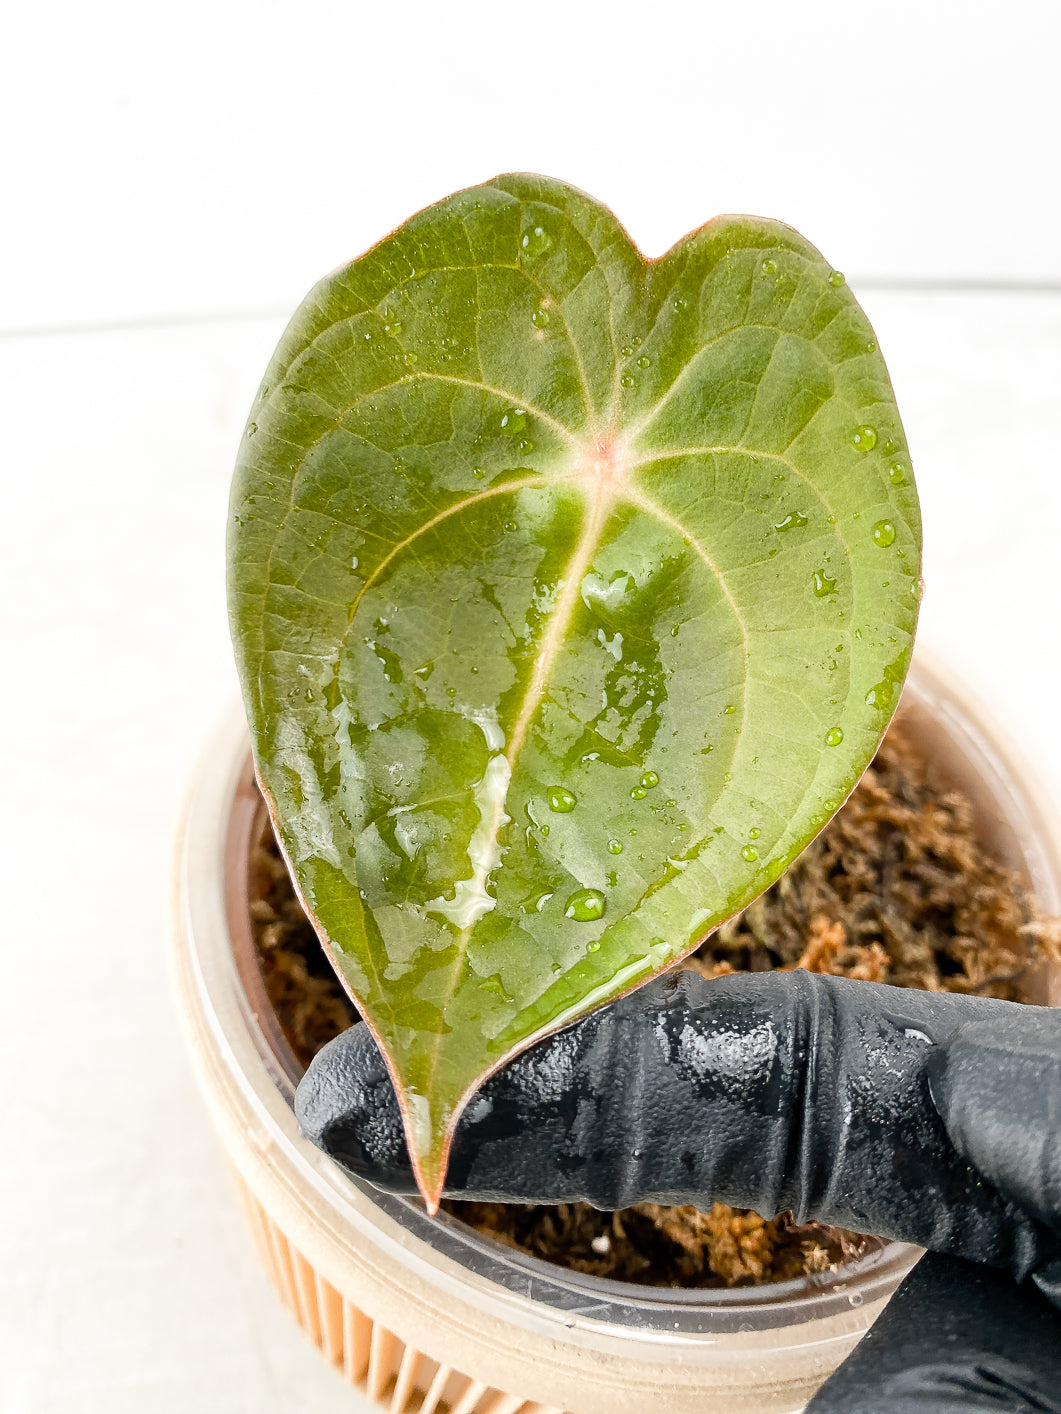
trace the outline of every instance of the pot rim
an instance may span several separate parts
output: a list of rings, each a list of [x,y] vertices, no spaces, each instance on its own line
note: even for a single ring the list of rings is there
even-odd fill
[[[180,863],[181,909],[196,992],[230,1074],[258,1114],[269,1145],[282,1143],[286,1156],[335,1212],[409,1265],[443,1266],[465,1289],[466,1299],[500,1303],[511,1317],[513,1304],[532,1303],[540,1323],[634,1329],[641,1338],[682,1345],[729,1332],[766,1334],[885,1300],[920,1257],[921,1248],[885,1242],[854,1262],[827,1272],[757,1287],[715,1288],[653,1288],[575,1273],[488,1239],[449,1213],[430,1218],[419,1200],[385,1194],[346,1174],[298,1134],[290,1101],[301,1069],[280,1032],[258,971],[246,901],[249,838],[258,802],[242,705],[227,712],[205,753],[188,807]],[[1038,777],[980,705],[972,706],[952,675],[918,648],[901,711],[919,720],[918,734],[938,737],[939,754],[965,763],[975,803],[1003,836],[1001,854],[1022,870],[1046,911],[1061,912],[1061,830]],[[210,873],[210,897],[196,899],[203,886],[191,877],[205,862]],[[196,859],[196,840],[208,847]]]

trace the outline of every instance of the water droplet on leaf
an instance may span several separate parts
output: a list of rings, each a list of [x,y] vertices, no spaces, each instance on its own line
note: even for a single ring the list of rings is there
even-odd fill
[[[511,1003],[514,999],[505,991],[499,972],[479,982],[480,989],[498,997],[505,1003]]]
[[[814,572],[812,578],[814,594],[818,597],[824,597],[836,591],[836,580],[826,577],[824,570],[820,569]]]
[[[750,845],[745,845],[741,851],[741,856],[746,862],[751,863],[755,862],[758,858],[758,853],[756,849]]]
[[[834,747],[839,745],[843,742],[844,734],[842,730],[839,726],[835,726],[826,732],[825,741],[827,746]]]
[[[845,283],[845,277],[843,273],[838,270],[833,270],[828,277],[829,284],[834,287],[842,287]]]
[[[550,317],[548,311],[543,308],[536,309],[531,317],[532,323],[537,329],[543,329],[547,327],[550,321]]]
[[[655,772],[647,771],[642,774],[640,780],[640,784],[647,789],[651,789],[658,785],[658,776]]]
[[[873,427],[865,425],[854,428],[850,439],[853,446],[860,451],[870,451],[876,446],[877,438],[877,432]]]
[[[552,247],[552,239],[544,227],[537,225],[523,233],[521,240],[522,249],[530,256],[542,256]]]
[[[500,431],[507,435],[514,435],[519,434],[526,430],[528,423],[528,414],[524,409],[512,407],[506,410],[502,415],[500,421]]]
[[[548,796],[548,803],[551,810],[558,813],[569,813],[574,810],[577,803],[577,798],[572,792],[562,786],[554,786],[549,789]]]
[[[804,526],[808,523],[806,517],[797,510],[791,512],[785,516],[783,520],[774,524],[774,529],[779,532],[785,532],[795,528],[799,528]]]
[[[576,921],[596,921],[603,917],[605,910],[605,896],[597,889],[582,889],[572,894],[568,900],[565,909],[565,916]]]
[[[623,850],[623,844],[617,839],[613,838],[608,841],[608,849],[611,854],[620,854]]]
[[[874,543],[883,549],[893,545],[896,533],[894,525],[888,519],[877,522],[873,527],[872,532]]]

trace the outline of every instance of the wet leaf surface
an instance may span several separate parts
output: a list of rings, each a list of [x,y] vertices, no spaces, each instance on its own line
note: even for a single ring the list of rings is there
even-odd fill
[[[390,1061],[427,1196],[440,1190],[448,1137],[460,1108],[482,1077],[527,1043],[656,974],[759,894],[835,812],[871,758],[895,707],[908,662],[919,597],[920,525],[905,439],[873,331],[843,280],[791,227],[750,217],[718,217],[656,262],[643,259],[609,211],[575,190],[539,177],[509,176],[433,206],[311,292],[282,339],[250,417],[234,482],[230,535],[230,610],[260,778],[307,909]]]

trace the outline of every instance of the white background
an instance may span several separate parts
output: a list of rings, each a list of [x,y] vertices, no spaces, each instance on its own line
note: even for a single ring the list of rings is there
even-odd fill
[[[172,6],[104,2],[23,5],[5,18],[0,115],[0,398],[2,402],[4,689],[0,697],[7,874],[0,1031],[4,1083],[0,1159],[0,1409],[25,1414],[215,1414],[353,1411],[363,1408],[291,1328],[257,1274],[183,1058],[166,984],[167,869],[180,798],[199,742],[234,690],[224,615],[222,545],[227,480],[247,406],[286,316],[313,281],[446,192],[511,168],[548,171],[607,199],[650,254],[720,210],[773,215],[794,224],[844,270],[874,322],[897,388],[922,493],[926,533],[924,637],[999,714],[1048,778],[1061,779],[1059,615],[1061,539],[1061,197],[1055,64],[1061,29],[1055,5],[757,3],[632,6],[527,0],[501,5],[274,3],[191,0]]]

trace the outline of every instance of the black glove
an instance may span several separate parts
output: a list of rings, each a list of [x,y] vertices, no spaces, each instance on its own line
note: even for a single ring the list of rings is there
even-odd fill
[[[811,1405],[819,1410],[1061,1410],[1061,1366],[1061,1322],[1043,1302],[1012,1285],[1030,1282],[1061,1306],[1061,1012],[983,999],[921,992],[798,972],[729,976],[710,982],[687,972],[670,974],[534,1047],[488,1081],[457,1125],[446,1191],[448,1197],[546,1202],[584,1200],[606,1210],[645,1201],[706,1206],[717,1200],[772,1216],[791,1208],[799,1221],[814,1220],[919,1244],[1006,1272],[1015,1307],[984,1305],[975,1283],[945,1310],[965,1335],[953,1337],[953,1377],[966,1382],[952,1399],[938,1367],[927,1373],[924,1391],[909,1347],[899,1371],[907,1385],[882,1403],[889,1356],[906,1339],[903,1292],[916,1307],[920,1267],[889,1306],[890,1338],[884,1321]],[[356,1026],[323,1049],[300,1084],[295,1108],[304,1132],[347,1169],[392,1192],[415,1192],[396,1101],[382,1060],[366,1027]],[[975,1370],[969,1351],[983,1350],[973,1317],[986,1311],[1015,1320],[1000,1349],[1018,1353],[1012,1369]],[[1025,1352],[1020,1313],[1028,1303],[1054,1332]],[[869,1403],[829,1403],[856,1361],[862,1361],[861,1392]],[[917,1331],[939,1367],[941,1345],[922,1315]],[[1007,1391],[1022,1370],[1039,1404]],[[948,1291],[954,1295],[954,1273],[976,1270],[951,1263]],[[984,1404],[975,1381],[989,1379]]]

